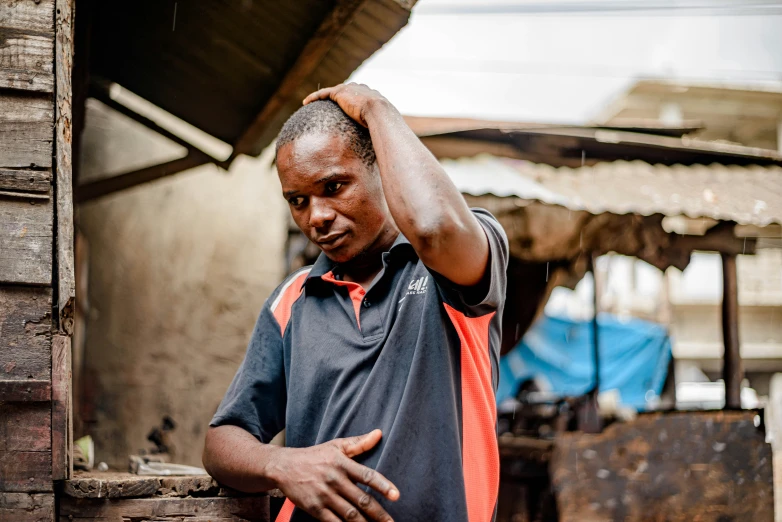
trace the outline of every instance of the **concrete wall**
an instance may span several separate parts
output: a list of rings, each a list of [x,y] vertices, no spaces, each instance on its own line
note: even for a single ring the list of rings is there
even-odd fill
[[[178,425],[171,437],[175,462],[199,465],[205,429],[243,356],[251,330],[263,302],[283,275],[286,208],[268,151],[258,159],[239,158],[228,173],[205,166],[86,204],[78,208],[78,225],[89,244],[89,311],[87,319],[83,382],[77,405],[84,429],[74,437],[89,433],[96,441],[96,462],[105,460],[114,468],[125,469],[128,454],[152,447],[145,437],[168,414]],[[84,139],[82,179],[95,179],[108,172],[118,172],[178,155],[179,148],[133,122],[91,100]]]

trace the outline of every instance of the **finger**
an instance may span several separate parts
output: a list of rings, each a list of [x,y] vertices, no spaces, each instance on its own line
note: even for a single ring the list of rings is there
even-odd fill
[[[351,503],[347,500],[338,495],[332,495],[328,500],[328,508],[342,520],[352,522],[367,522],[366,518],[363,516],[358,507]]]
[[[343,439],[344,443],[342,447],[344,453],[351,458],[367,451],[374,447],[382,439],[382,430],[376,429],[369,433],[364,435]]]
[[[341,522],[341,519],[331,510],[325,507],[321,507],[316,510],[305,510],[311,515],[318,520],[322,522]]]
[[[337,487],[338,492],[352,504],[357,507],[372,520],[380,522],[393,522],[390,516],[370,493],[364,491],[348,480],[344,480]]]
[[[303,105],[307,105],[307,104],[317,100],[322,100],[329,99],[344,85],[340,84],[335,86],[326,88],[320,89],[308,95],[303,101]]]
[[[345,470],[350,478],[359,483],[364,484],[379,492],[390,501],[397,501],[400,495],[397,487],[390,481],[380,473],[372,469],[357,463],[349,459],[345,464]]]

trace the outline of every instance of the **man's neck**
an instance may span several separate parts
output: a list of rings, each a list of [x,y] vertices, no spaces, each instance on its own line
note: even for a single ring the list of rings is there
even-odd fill
[[[383,267],[383,253],[390,250],[399,234],[399,230],[394,227],[375,242],[371,247],[348,262],[339,265],[339,271],[345,281],[355,282],[361,285],[366,291]]]

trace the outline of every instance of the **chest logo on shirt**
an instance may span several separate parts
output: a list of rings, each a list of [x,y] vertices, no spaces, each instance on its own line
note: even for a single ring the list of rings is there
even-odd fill
[[[414,279],[409,283],[408,287],[408,291],[406,295],[418,295],[425,294],[427,290],[428,276],[424,276],[419,278]]]

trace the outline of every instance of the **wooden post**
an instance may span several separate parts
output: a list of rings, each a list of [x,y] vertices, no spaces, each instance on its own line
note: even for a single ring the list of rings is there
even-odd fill
[[[722,325],[724,348],[723,378],[725,385],[725,409],[741,409],[740,391],[744,373],[740,352],[738,325],[738,297],[736,255],[722,253],[723,282]]]
[[[593,343],[593,353],[595,369],[594,372],[594,383],[593,388],[586,394],[585,401],[580,407],[577,416],[578,429],[585,433],[600,433],[602,430],[602,420],[599,414],[598,396],[600,387],[600,366],[598,316],[600,305],[600,294],[598,280],[595,266],[596,256],[589,252],[588,263],[588,270],[593,274],[594,288],[593,299],[594,309],[592,325]]]
[[[593,355],[595,367],[594,382],[594,387],[590,393],[596,398],[600,388],[600,365],[599,342],[599,336],[598,317],[600,306],[600,301],[601,295],[596,270],[596,256],[590,253],[589,262],[589,268],[592,273],[594,285],[593,298],[593,319],[592,323],[593,345]]]

